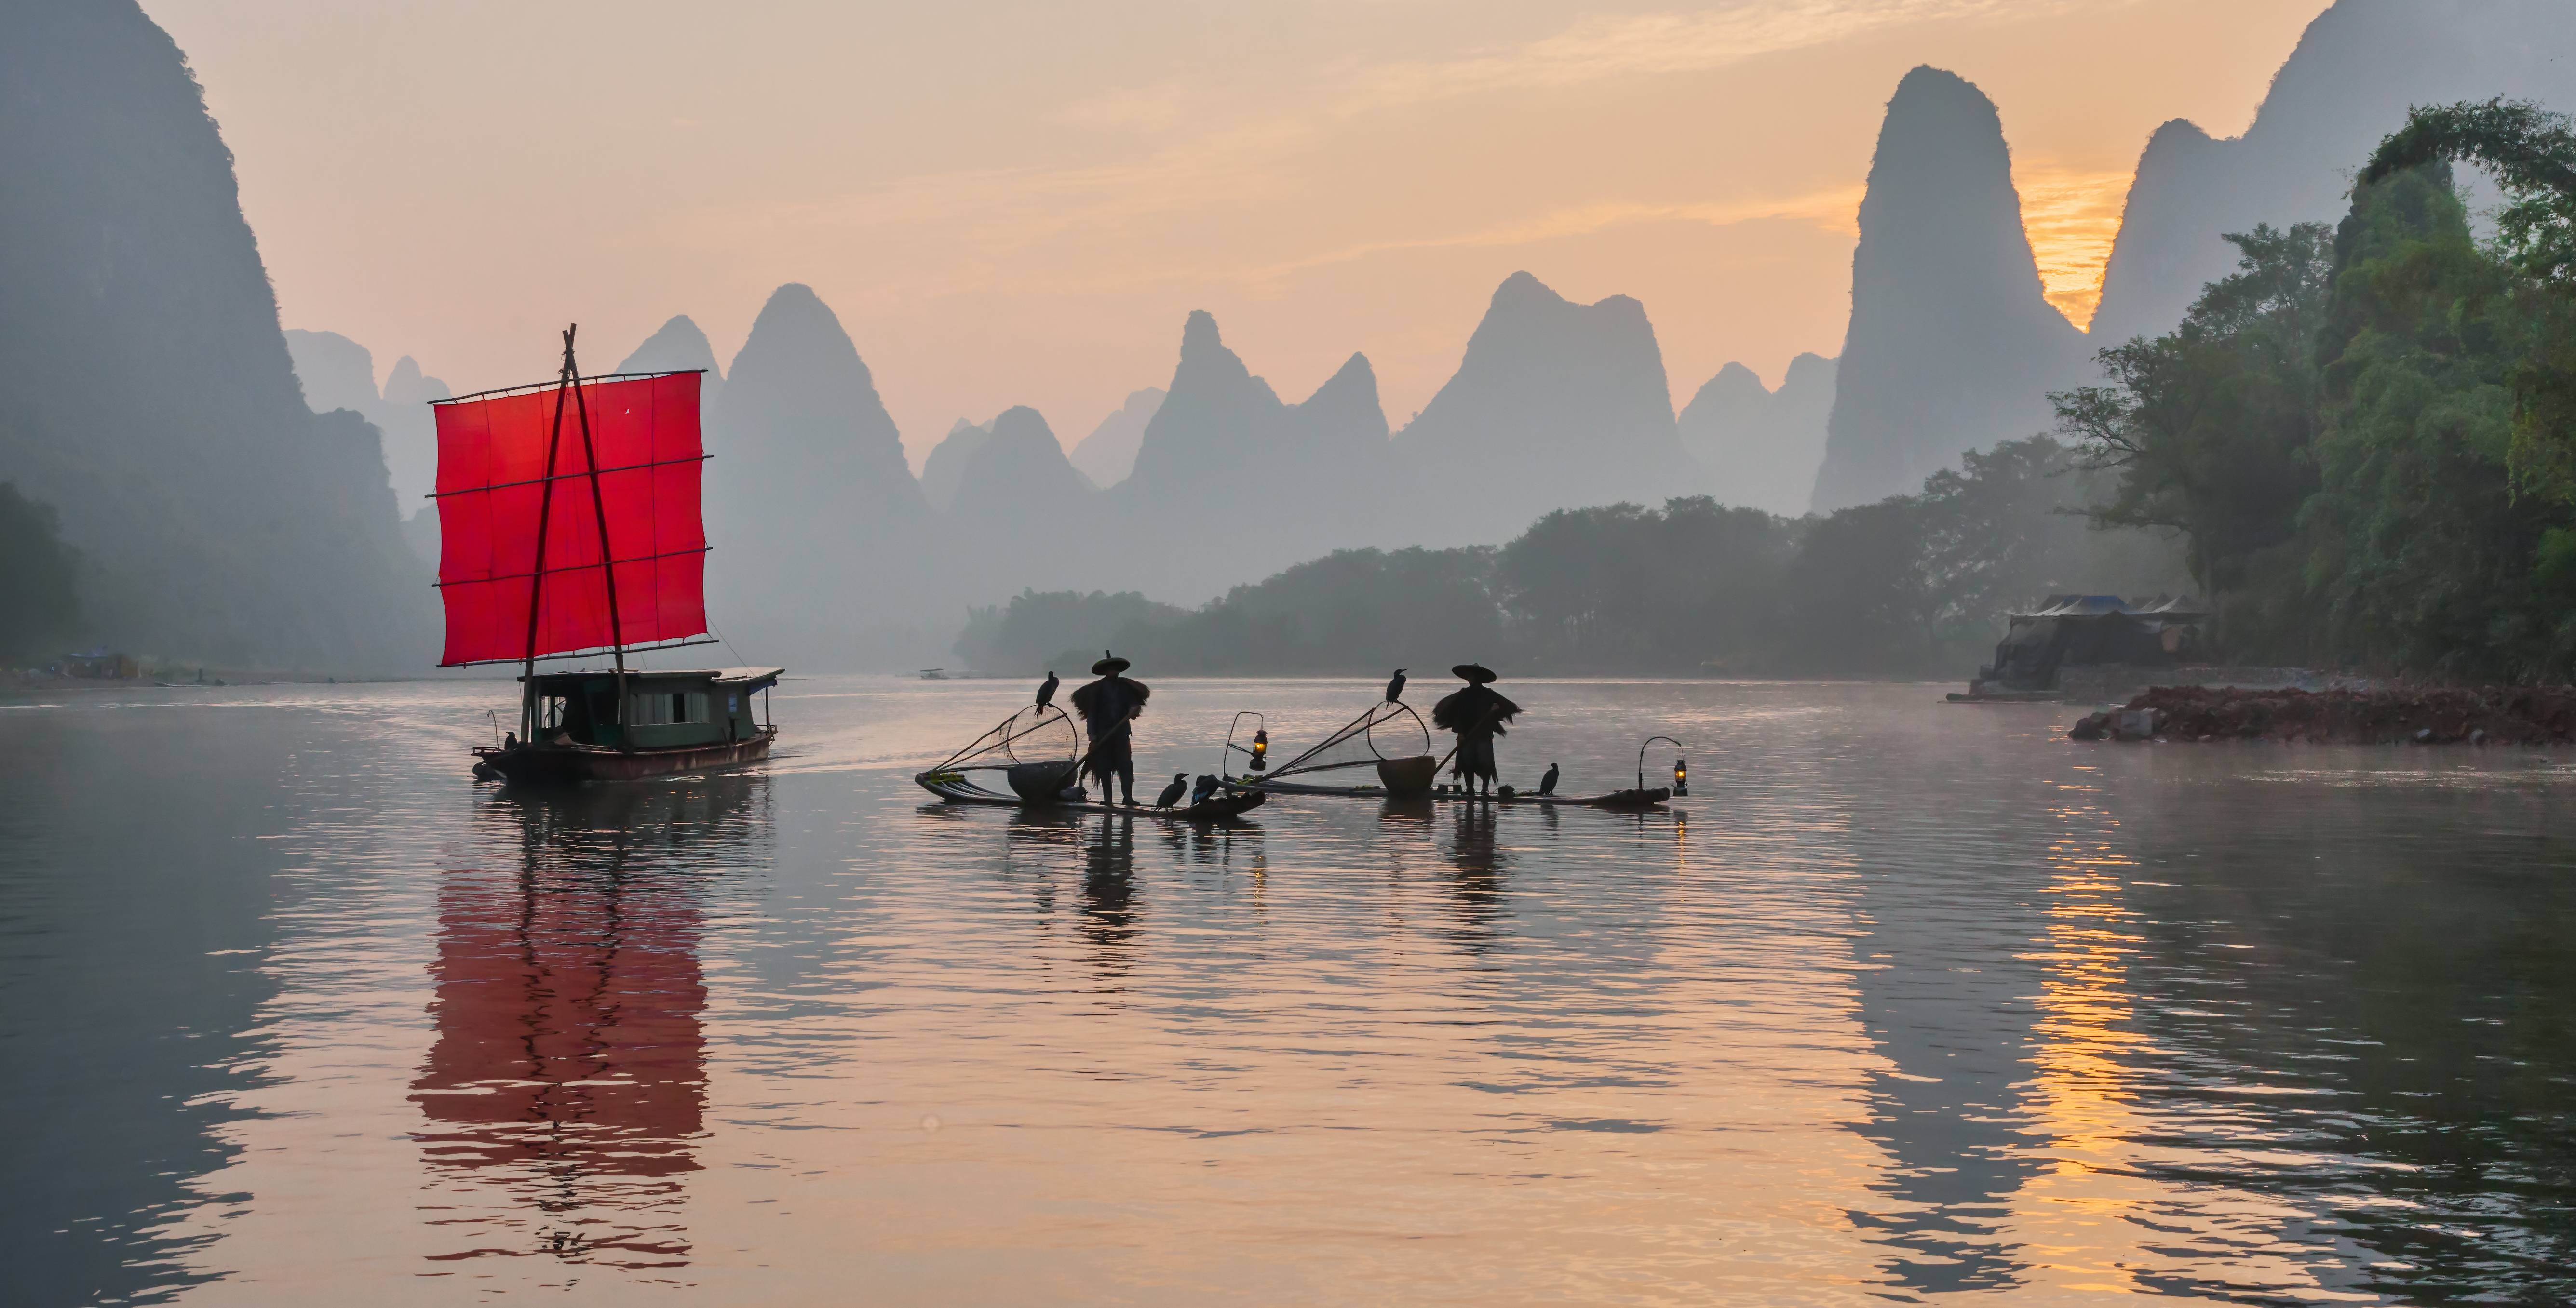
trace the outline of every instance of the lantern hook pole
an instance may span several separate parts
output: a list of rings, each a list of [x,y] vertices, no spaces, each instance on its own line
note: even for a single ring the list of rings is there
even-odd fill
[[[1643,781],[1643,759],[1647,748],[1657,741],[1662,741],[1673,744],[1677,750],[1684,748],[1681,742],[1669,736],[1657,735],[1648,738],[1642,743],[1638,752],[1637,773],[1636,771],[1637,789],[1642,792],[1645,788]]]

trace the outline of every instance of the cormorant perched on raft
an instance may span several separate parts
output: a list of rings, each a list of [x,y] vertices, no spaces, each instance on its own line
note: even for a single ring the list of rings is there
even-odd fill
[[[1098,679],[1071,692],[1070,703],[1083,719],[1092,744],[1083,768],[1103,784],[1103,804],[1111,803],[1110,781],[1116,776],[1128,806],[1134,806],[1133,721],[1142,714],[1150,692],[1147,686],[1122,675],[1132,664],[1104,650],[1104,658],[1091,667]]]
[[[1559,766],[1552,762],[1542,777],[1536,793],[1541,796],[1552,796],[1560,776]]]
[[[1186,773],[1176,773],[1172,781],[1159,795],[1153,806],[1158,809],[1168,809],[1174,807],[1189,790],[1189,780]]]
[[[1406,683],[1406,668],[1397,668],[1386,688],[1385,700],[1390,703],[1400,703],[1403,689]]]
[[[1060,684],[1057,676],[1050,668],[1045,680],[1038,689],[1035,699],[1035,706],[1040,709],[1048,707]]]
[[[1434,726],[1457,733],[1453,774],[1463,780],[1468,794],[1475,794],[1475,780],[1482,778],[1490,795],[1496,778],[1494,742],[1520,710],[1517,704],[1489,687],[1498,675],[1480,665],[1464,664],[1453,667],[1453,674],[1470,683],[1466,688],[1448,695],[1436,703],[1432,719]]]

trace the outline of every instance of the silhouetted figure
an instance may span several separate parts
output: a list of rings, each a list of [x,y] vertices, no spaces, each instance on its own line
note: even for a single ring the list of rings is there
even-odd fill
[[[1560,770],[1557,764],[1552,762],[1543,775],[1536,793],[1541,796],[1552,796],[1560,776]]]
[[[1219,790],[1220,780],[1214,774],[1202,774],[1197,779],[1192,791],[1192,799],[1193,805],[1206,802]]]
[[[1153,806],[1158,809],[1169,809],[1175,806],[1188,791],[1190,783],[1186,773],[1176,773],[1172,781],[1158,796]]]
[[[1110,778],[1116,776],[1126,804],[1133,806],[1134,767],[1132,749],[1133,721],[1141,716],[1150,693],[1146,686],[1122,675],[1132,664],[1105,651],[1104,658],[1091,667],[1098,679],[1073,691],[1069,700],[1077,714],[1082,717],[1092,745],[1084,766],[1089,775],[1101,780],[1104,804],[1111,802]]]
[[[1397,668],[1386,688],[1385,697],[1387,703],[1400,703],[1402,692],[1406,683],[1406,669]]]
[[[1476,794],[1475,782],[1481,777],[1490,795],[1496,776],[1494,741],[1505,733],[1505,726],[1520,712],[1519,706],[1489,686],[1498,675],[1480,665],[1464,664],[1455,666],[1452,671],[1470,685],[1441,699],[1434,708],[1433,725],[1457,734],[1453,774],[1462,780],[1469,795]]]
[[[1045,679],[1036,693],[1035,706],[1040,709],[1048,707],[1060,684],[1059,677],[1050,669]]]

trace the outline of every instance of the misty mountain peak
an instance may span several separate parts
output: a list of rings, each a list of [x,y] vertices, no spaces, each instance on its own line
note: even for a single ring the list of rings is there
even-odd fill
[[[1805,513],[1827,441],[1827,425],[1833,402],[1835,361],[1807,352],[1792,361],[1778,390],[1768,389],[1748,366],[1730,361],[1698,391],[1676,420],[1683,447],[1708,470],[1712,493],[1721,503],[1756,508],[1789,517]]]
[[[1394,442],[1418,483],[1447,489],[1436,512],[1448,518],[1425,527],[1433,542],[1496,540],[1551,509],[1633,500],[1652,502],[1698,490],[1698,478],[1679,447],[1661,353],[1640,302],[1618,294],[1585,306],[1568,300],[1524,271],[1502,282],[1470,339],[1458,371]]]
[[[283,331],[292,367],[310,409],[317,414],[345,408],[363,414],[373,421],[377,416],[377,404],[381,397],[375,384],[371,351],[353,340],[337,332],[290,329]]]
[[[923,492],[932,506],[943,510],[949,508],[968,465],[992,435],[992,427],[973,423],[962,417],[954,422],[946,435],[927,455],[920,476]]]
[[[989,435],[969,459],[953,505],[959,514],[980,520],[1003,514],[1016,518],[1070,517],[1077,504],[1096,490],[1068,460],[1061,444],[1039,411],[1025,405],[1003,410],[988,426]]]
[[[412,355],[403,355],[389,373],[383,389],[383,397],[388,406],[412,406],[452,397],[453,391],[441,378],[426,376]]]
[[[675,315],[632,351],[617,367],[618,372],[653,372],[702,369],[708,373],[706,383],[710,388],[721,379],[711,342],[688,315]]]
[[[881,565],[883,560],[914,545],[930,511],[867,367],[834,311],[804,284],[787,284],[772,292],[733,361],[709,425],[706,489],[710,591],[728,591],[756,620],[728,633],[769,647],[822,646],[849,633],[854,620],[811,603],[819,588],[848,597],[863,610],[927,584]]]
[[[1168,394],[1159,387],[1148,387],[1127,394],[1120,408],[1106,417],[1069,453],[1069,459],[1095,486],[1108,487],[1123,481],[1132,471],[1145,429]]]
[[[1372,465],[1384,456],[1388,432],[1374,371],[1364,354],[1355,353],[1309,397],[1290,411],[1289,438],[1301,443],[1305,455],[1331,460],[1351,460],[1334,468],[1334,475],[1347,475],[1356,467]]]
[[[1128,484],[1170,490],[1209,484],[1240,471],[1248,458],[1244,452],[1276,434],[1284,407],[1267,383],[1251,374],[1240,358],[1223,344],[1213,315],[1197,309],[1185,321],[1180,355],[1169,392],[1146,425]]]
[[[1750,368],[1739,362],[1731,361],[1702,386],[1685,409],[1685,414],[1706,404],[1725,405],[1746,402],[1758,397],[1766,400],[1772,392]]]
[[[2576,103],[2576,29],[2566,0],[2337,0],[2310,22],[2241,138],[2215,139],[2188,121],[2169,122],[2155,132],[2140,160],[2107,268],[2092,334],[2107,344],[2170,331],[2206,284],[2233,271],[2239,254],[2222,234],[2342,217],[2352,174],[2385,135],[2403,126],[2410,106],[2495,98],[2530,99],[2563,111]]]
[[[1303,409],[1321,408],[1350,413],[1363,407],[1375,417],[1382,434],[1385,426],[1373,367],[1363,353],[1356,352],[1299,407]]]
[[[1852,315],[1839,365],[1829,439],[1814,491],[1813,508],[1826,511],[1917,490],[1929,474],[1954,463],[1961,453],[2048,429],[2053,418],[2044,395],[2082,377],[2083,337],[2044,297],[1995,107],[1976,86],[1946,71],[1920,66],[1907,74],[1888,104],[1859,213],[1860,238],[1853,257]]]
[[[1203,365],[1218,364],[1222,361],[1230,361],[1240,368],[1240,361],[1224,346],[1218,324],[1207,310],[1193,310],[1185,321],[1180,358],[1181,369],[1187,370],[1194,362]]]
[[[1498,286],[1491,299],[1490,309],[1499,309],[1509,305],[1522,303],[1558,305],[1571,303],[1528,271],[1520,270],[1510,275]]]

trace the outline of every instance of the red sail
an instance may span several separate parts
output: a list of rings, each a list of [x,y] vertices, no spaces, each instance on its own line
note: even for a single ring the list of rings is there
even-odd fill
[[[446,614],[445,666],[681,639],[706,633],[701,485],[704,455],[699,420],[700,374],[678,373],[583,382],[580,405],[558,385],[466,397],[436,405],[442,588]],[[603,567],[603,512],[608,560],[613,559],[617,621],[612,624],[608,568]],[[589,443],[585,451],[581,407],[587,408]],[[594,496],[590,457],[595,453],[599,469]],[[531,588],[537,605],[531,642]]]

